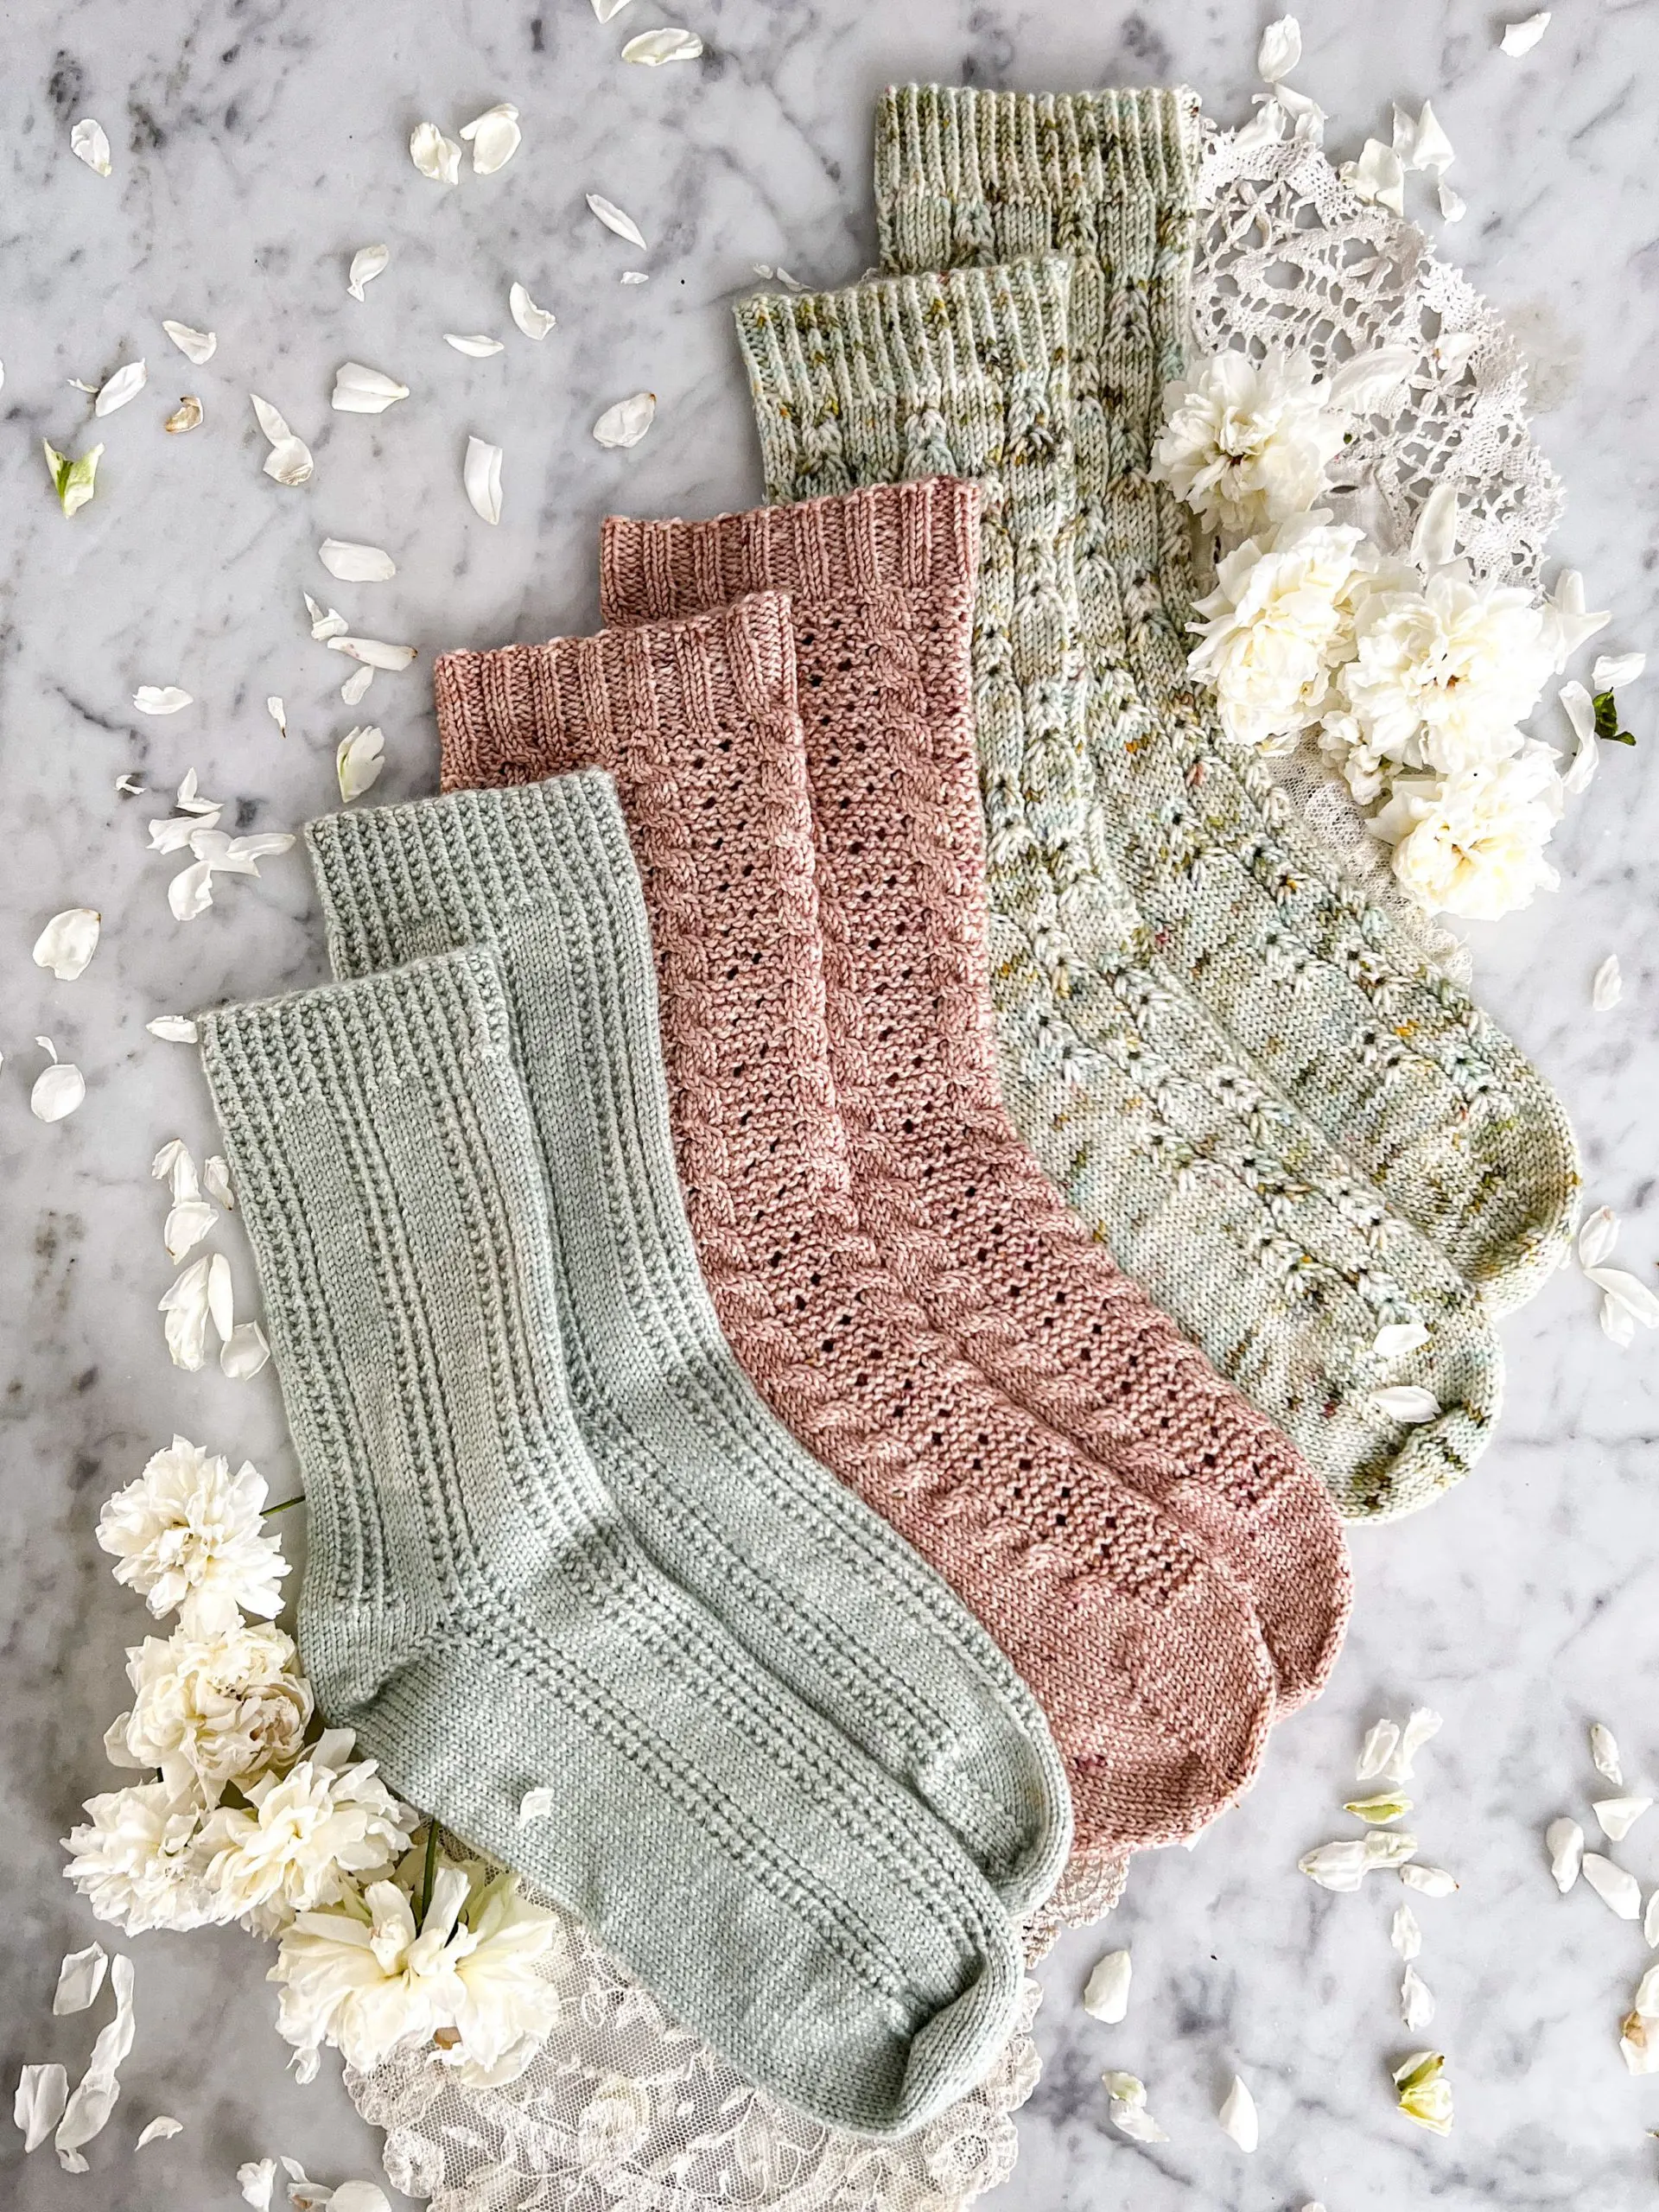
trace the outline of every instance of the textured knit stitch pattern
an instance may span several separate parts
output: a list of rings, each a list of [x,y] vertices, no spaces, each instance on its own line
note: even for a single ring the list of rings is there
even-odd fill
[[[1071,344],[1079,509],[1077,564],[1090,685],[1087,731],[1113,857],[1141,915],[1176,970],[1286,1094],[1351,1156],[1394,1208],[1433,1240],[1500,1313],[1529,1298],[1565,1255],[1576,1219],[1580,1180],[1573,1136],[1558,1099],[1509,1039],[1424,954],[1411,933],[1366,895],[1274,788],[1263,763],[1223,740],[1211,703],[1193,688],[1185,666],[1194,594],[1190,518],[1147,470],[1166,380],[1182,366],[1196,220],[1197,101],[1185,91],[1031,95],[909,86],[884,94],[878,113],[876,174],[884,266],[909,270],[1060,250],[1072,259]]]
[[[510,1059],[505,993],[493,955],[477,948],[357,982],[202,1017],[203,1053],[262,1274],[276,1352],[319,1541],[301,1617],[307,1664],[332,1719],[353,1727],[394,1783],[458,1833],[550,1889],[733,2062],[830,2123],[875,2133],[901,2133],[953,2099],[1006,2038],[1019,1999],[1020,1955],[1006,1917],[974,1868],[914,1797],[769,1676],[632,1543],[582,1446],[563,1389],[540,1177],[527,1105]],[[526,1783],[550,1782],[559,1802],[546,1820],[521,1823],[517,1807]]]
[[[336,975],[357,976],[476,942],[493,946],[506,982],[513,1052],[538,1135],[551,1224],[560,1325],[576,1418],[607,1490],[648,1554],[783,1681],[919,1796],[981,1867],[1011,1913],[1024,1915],[1051,1891],[1070,1847],[1070,1808],[1063,1770],[1039,1708],[1001,1653],[904,1541],[798,1444],[755,1396],[721,1335],[701,1276],[674,1166],[651,945],[639,882],[607,776],[594,770],[540,784],[335,814],[307,830]]]
[[[1251,1608],[1208,1554],[1133,1490],[1013,1405],[933,1330],[858,1223],[830,1065],[807,793],[787,601],[762,594],[707,618],[440,660],[435,674],[447,784],[520,782],[588,764],[612,769],[643,880],[656,954],[677,1154],[698,1252],[724,1329],[744,1365],[786,1425],[916,1545],[991,1631],[1038,1695],[1066,1761],[1081,1847],[1103,1853],[1191,1831],[1242,1789],[1261,1758],[1272,1702],[1270,1669]],[[792,744],[754,748],[734,742],[734,730],[759,717],[791,728]]]
[[[1255,1605],[1275,1667],[1281,1713],[1315,1694],[1339,1647],[1349,1586],[1342,1536],[1325,1491],[1277,1433],[1227,1387],[1064,1205],[1007,1118],[998,1090],[969,654],[979,550],[977,493],[958,480],[926,480],[696,524],[607,523],[601,555],[602,603],[608,620],[690,614],[768,587],[788,592],[794,621],[834,1081],[849,1141],[857,1212],[930,1319],[1015,1400],[1111,1464],[1222,1554]],[[757,744],[782,734],[774,724],[739,733]]]
[[[739,308],[771,495],[782,500],[815,489],[827,472],[874,484],[903,474],[912,450],[944,451],[955,473],[982,485],[986,500],[971,652],[1004,1091],[1012,1116],[1047,1173],[1122,1264],[1308,1455],[1345,1515],[1368,1518],[1413,1510],[1462,1477],[1489,1438],[1501,1374],[1496,1338],[1476,1296],[1448,1262],[1393,1215],[1310,1123],[1249,1072],[1238,1049],[1164,967],[1113,870],[1086,752],[1072,548],[1077,523],[1065,343],[1066,264],[1034,263],[857,285],[838,294],[756,297]],[[1382,1382],[1409,1382],[1433,1391],[1440,1416],[1413,1428],[1395,1421],[1375,1401]],[[1382,1328],[1414,1321],[1430,1332],[1408,1364],[1384,1365],[1373,1351]],[[968,276],[983,280],[971,315],[955,298]]]

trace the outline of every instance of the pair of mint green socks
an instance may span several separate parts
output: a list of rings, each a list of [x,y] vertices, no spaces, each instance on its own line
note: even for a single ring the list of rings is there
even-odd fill
[[[644,903],[610,779],[591,771],[544,784],[330,818],[309,830],[337,984],[201,1018],[204,1058],[257,1259],[290,1422],[306,1477],[311,1538],[300,1633],[320,1702],[423,1808],[565,1903],[665,2004],[750,2077],[830,2125],[876,2135],[907,2133],[959,2096],[1010,2032],[1023,1965],[1012,1920],[1048,1894],[1071,1841],[1065,1778],[1043,1718],[1001,1655],[910,1548],[776,1425],[734,1363],[704,1293],[675,1175]],[[552,1815],[520,1823],[525,1793],[551,1786]]]

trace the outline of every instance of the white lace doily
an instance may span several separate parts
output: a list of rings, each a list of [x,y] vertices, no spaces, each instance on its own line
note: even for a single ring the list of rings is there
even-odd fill
[[[1529,434],[1527,363],[1513,334],[1459,270],[1440,261],[1422,230],[1352,190],[1311,136],[1276,135],[1260,120],[1232,132],[1206,124],[1198,183],[1202,210],[1192,283],[1191,316],[1196,350],[1211,355],[1243,344],[1257,353],[1270,346],[1307,355],[1321,372],[1382,346],[1410,346],[1418,359],[1391,413],[1361,419],[1339,463],[1344,489],[1326,504],[1390,552],[1406,549],[1422,500],[1440,482],[1458,486],[1460,551],[1479,575],[1535,587],[1565,499],[1561,484]],[[1407,923],[1443,968],[1466,973],[1467,948],[1402,893],[1345,785],[1308,740],[1295,753],[1265,764],[1273,780],[1365,891]]]

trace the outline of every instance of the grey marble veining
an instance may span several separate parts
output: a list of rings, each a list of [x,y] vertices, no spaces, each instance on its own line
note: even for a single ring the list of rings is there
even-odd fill
[[[99,1747],[143,1620],[92,1541],[96,1507],[176,1427],[295,1484],[272,1378],[240,1388],[167,1364],[155,1302],[169,1278],[149,1158],[168,1135],[210,1149],[211,1122],[192,1053],[144,1034],[150,1015],[321,978],[320,931],[297,853],[177,925],[143,824],[162,802],[115,795],[126,771],[163,795],[191,766],[240,827],[289,828],[332,804],[334,745],[353,719],[386,730],[385,798],[429,789],[436,761],[427,682],[434,651],[592,626],[596,524],[607,508],[707,513],[758,496],[754,447],[724,303],[759,260],[837,283],[874,257],[868,175],[872,95],[903,75],[1041,87],[1187,78],[1223,118],[1246,113],[1258,14],[1237,0],[1136,13],[1113,0],[685,2],[711,53],[697,67],[635,72],[614,60],[624,35],[666,18],[647,0],[602,29],[584,0],[522,5],[22,0],[9,15],[0,104],[0,743],[4,746],[0,1276],[6,1314],[3,1484],[6,1910],[0,1922],[0,2089],[24,2058],[81,2061],[89,2025],[48,2015],[57,1958],[93,1931],[60,1876],[57,1839],[108,1772]],[[1620,1354],[1599,1337],[1589,1287],[1569,1272],[1505,1328],[1512,1382],[1502,1437],[1473,1481],[1422,1519],[1357,1539],[1360,1601],[1348,1652],[1323,1706],[1286,1727],[1258,1791],[1196,1847],[1143,1860],[1117,1919],[1055,1953],[1039,2034],[1046,2062],[1002,2212],[1233,2212],[1640,2205],[1659,2181],[1659,2087],[1624,2077],[1615,2035],[1643,1946],[1586,1892],[1559,1901],[1541,1863],[1543,1821],[1588,1801],[1585,1721],[1604,1716],[1624,1738],[1633,1780],[1657,1777],[1654,1338]],[[1538,429],[1571,493],[1557,548],[1616,613],[1607,645],[1654,646],[1659,251],[1649,183],[1659,32],[1652,6],[1567,1],[1526,61],[1497,53],[1498,15],[1462,0],[1369,10],[1313,0],[1300,82],[1328,107],[1339,153],[1386,126],[1388,100],[1436,99],[1471,212],[1447,245],[1526,331],[1551,408]],[[1628,701],[1638,749],[1613,752],[1557,842],[1563,888],[1478,943],[1479,988],[1560,1084],[1582,1133],[1591,1198],[1625,1217],[1622,1257],[1645,1274],[1659,1255],[1654,1141],[1659,730],[1651,683]],[[238,2162],[285,2149],[327,2179],[374,2172],[377,2150],[329,2070],[307,2091],[286,2076],[259,1945],[229,1932],[137,1939],[138,2035],[118,2113],[78,2180],[0,2126],[0,2196],[16,2207],[137,2212],[234,2204]],[[1384,2065],[1403,2050],[1385,1929],[1396,1889],[1329,1898],[1294,1874],[1296,1855],[1328,1832],[1365,1721],[1417,1699],[1441,1708],[1446,1729],[1421,1761],[1423,1848],[1460,1875],[1460,1896],[1418,1908],[1459,2117],[1442,2144],[1392,2114]],[[501,98],[522,108],[526,143],[506,170],[447,194],[416,175],[404,149],[417,118],[454,127]],[[346,667],[306,635],[305,588],[372,633],[418,644],[422,658],[350,712],[336,697]],[[103,909],[105,942],[80,982],[57,985],[28,959],[45,917],[81,901]],[[263,478],[249,390],[281,406],[317,457],[311,486],[286,492]],[[1143,2152],[1109,2130],[1097,2075],[1109,2064],[1142,2073],[1172,2142]],[[66,523],[45,488],[38,441],[83,444],[107,444],[97,503]],[[57,1128],[27,1112],[41,1032],[86,1071],[87,1104]],[[352,357],[399,373],[415,396],[379,419],[330,414],[333,370]],[[1126,1941],[1137,1961],[1129,2019],[1109,2031],[1076,2004],[1092,1955]],[[504,520],[491,531],[463,501],[460,463],[469,431],[505,448]],[[602,454],[588,434],[602,406],[644,385],[661,396],[658,426],[632,454]],[[334,584],[314,552],[327,534],[389,546],[401,573],[381,587]],[[94,433],[69,377],[96,380],[143,353],[150,389]],[[1255,2088],[1263,2144],[1246,2162],[1212,2119],[1233,2068]],[[116,174],[101,181],[69,155],[69,123],[90,112],[111,131]],[[590,189],[626,206],[651,241],[643,257],[603,232],[582,205]],[[518,277],[560,321],[540,347],[511,328],[505,292]],[[393,259],[359,306],[343,289],[351,251],[383,238]],[[162,721],[129,712],[135,685],[179,682],[198,703]],[[218,331],[214,360],[194,370],[161,334],[163,315]],[[1590,976],[1617,949],[1627,978],[1623,1006],[1592,1017]],[[442,346],[444,330],[498,332],[508,350],[474,363]],[[1647,1880],[1659,1876],[1659,1816],[1618,1853]],[[182,391],[202,397],[206,427],[168,439],[160,423]],[[187,2131],[130,2158],[137,2127],[164,2109]],[[245,1253],[227,1232],[244,1308],[256,1294]],[[268,693],[287,700],[285,741],[264,712]]]

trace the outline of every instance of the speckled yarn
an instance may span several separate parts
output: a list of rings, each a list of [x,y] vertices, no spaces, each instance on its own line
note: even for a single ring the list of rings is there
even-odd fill
[[[1165,965],[1114,868],[1084,734],[1084,686],[1072,559],[1077,515],[1066,378],[1066,263],[1053,259],[868,283],[832,294],[754,297],[739,308],[770,493],[779,500],[947,467],[983,488],[983,514],[971,658],[1002,1092],[1014,1121],[1051,1179],[1127,1270],[1303,1449],[1344,1514],[1359,1518],[1409,1510],[1461,1477],[1489,1437],[1498,1387],[1497,1345],[1475,1293],[1259,1075]],[[1401,1382],[1433,1392],[1440,1416],[1413,1427],[1378,1407],[1376,1389]],[[1414,1324],[1428,1341],[1384,1360],[1375,1349],[1381,1330]]]
[[[1219,1553],[1254,1602],[1275,1669],[1281,1714],[1315,1694],[1339,1646],[1349,1594],[1345,1547],[1330,1499],[1311,1469],[1262,1434],[1263,1426],[1067,1209],[1007,1118],[998,1089],[969,650],[979,550],[978,493],[959,480],[926,480],[698,523],[609,520],[603,537],[601,595],[607,620],[636,622],[694,613],[769,588],[790,593],[813,834],[830,1056],[859,1217],[932,1325],[1021,1405],[1114,1465]],[[785,724],[766,720],[733,733],[756,748],[795,738]]]
[[[1198,101],[1185,90],[1038,95],[910,86],[882,96],[876,129],[876,190],[885,267],[916,272],[1057,251],[1071,259],[1071,412],[1079,499],[1075,557],[1090,690],[1085,727],[1108,850],[1171,968],[1280,1088],[1502,1313],[1525,1301],[1564,1256],[1576,1218],[1580,1183],[1574,1141],[1560,1102],[1522,1055],[1457,985],[1430,965],[1408,931],[1344,878],[1340,863],[1274,791],[1263,763],[1223,738],[1211,702],[1185,672],[1193,601],[1190,518],[1147,471],[1166,380],[1182,366],[1194,229]]]
[[[792,635],[786,598],[767,593],[709,617],[441,659],[435,672],[447,787],[524,782],[589,765],[612,771],[643,881],[654,944],[676,1153],[698,1255],[725,1332],[752,1379],[785,1424],[917,1547],[993,1634],[1039,1698],[1066,1764],[1081,1847],[1103,1852],[1191,1832],[1246,1785],[1259,1761],[1273,1705],[1272,1670],[1251,1606],[1206,1551],[1124,1481],[1022,1412],[933,1329],[858,1218],[830,1065]],[[779,724],[779,742],[755,745],[744,734],[756,721]]]

